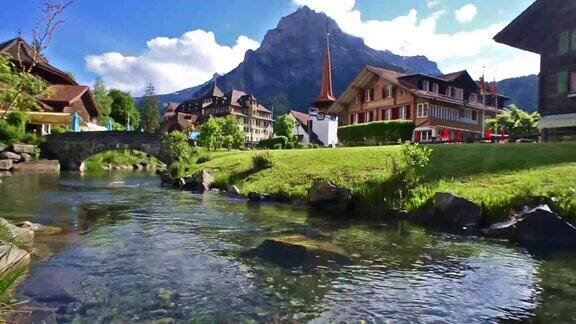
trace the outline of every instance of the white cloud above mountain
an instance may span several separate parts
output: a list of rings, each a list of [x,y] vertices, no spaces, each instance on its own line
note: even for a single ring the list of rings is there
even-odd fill
[[[467,4],[454,11],[456,20],[463,23],[472,21],[476,16],[478,12],[478,10],[476,6],[472,4]]]
[[[473,29],[463,29],[450,33],[438,31],[438,25],[439,21],[446,18],[446,10],[436,10],[429,14],[424,15],[415,9],[410,9],[407,14],[395,17],[389,20],[364,20],[360,11],[355,8],[356,0],[292,0],[296,6],[308,6],[314,10],[322,12],[333,18],[346,33],[363,38],[366,45],[378,50],[388,50],[396,54],[409,56],[418,55],[423,55],[437,62],[442,70],[448,72],[463,66],[462,61],[467,61],[474,77],[480,77],[477,73],[478,67],[472,65],[481,62],[495,66],[494,70],[499,66],[505,68],[497,73],[500,78],[505,78],[534,73],[538,73],[539,65],[534,63],[537,59],[537,55],[515,50],[499,44],[493,41],[493,36],[509,23],[507,21],[495,22],[484,27]],[[477,9],[467,5],[456,10],[463,20],[473,20],[477,14]],[[428,0],[427,5],[434,8],[439,5],[435,0]],[[504,67],[497,60],[505,59],[507,63]],[[494,57],[493,52],[500,55]]]
[[[257,42],[245,36],[239,36],[234,46],[226,46],[218,43],[213,32],[198,29],[187,32],[178,38],[158,37],[148,41],[146,49],[139,56],[129,56],[116,52],[110,52],[97,55],[88,55],[85,59],[88,70],[101,77],[107,86],[130,91],[134,94],[139,95],[147,84],[151,83],[155,86],[158,93],[166,93],[182,89],[202,83],[211,78],[214,73],[227,73],[241,63],[247,50],[256,49],[261,45]]]
[[[439,0],[427,0],[427,6],[428,8],[432,8],[437,6],[442,2]]]

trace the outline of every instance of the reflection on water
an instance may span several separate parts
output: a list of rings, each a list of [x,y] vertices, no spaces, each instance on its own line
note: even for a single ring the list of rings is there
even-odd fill
[[[330,322],[370,321],[481,323],[514,320],[575,321],[573,309],[576,305],[576,259],[574,254],[536,258],[522,249],[484,239],[429,232],[408,223],[385,223],[373,224],[333,221],[312,215],[305,209],[274,205],[253,206],[212,193],[200,195],[161,188],[155,176],[135,173],[107,175],[13,176],[0,186],[0,215],[16,220],[30,219],[36,222],[67,227],[67,234],[53,237],[38,237],[35,260],[28,276],[18,288],[18,298],[30,300],[24,307],[46,309],[45,318],[53,320],[110,321],[142,321],[163,319],[236,322],[301,321]],[[345,251],[354,261],[348,265],[330,264],[313,268],[282,268],[257,258],[248,257],[243,253],[269,237],[295,233],[330,242]]]

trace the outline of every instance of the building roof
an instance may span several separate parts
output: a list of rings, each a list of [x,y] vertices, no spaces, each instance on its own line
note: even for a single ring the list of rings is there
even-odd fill
[[[462,77],[469,76],[468,72],[466,70],[462,70],[462,71],[455,72],[442,75],[438,76],[439,79],[449,82],[452,82]]]
[[[535,53],[542,53],[544,40],[549,36],[547,30],[547,22],[552,21],[552,14],[558,10],[563,5],[570,5],[566,0],[564,4],[559,1],[553,1],[537,0],[517,17],[507,26],[494,37],[494,41]]]
[[[224,95],[224,94],[221,89],[217,86],[216,82],[214,82],[213,86],[208,89],[204,94],[202,97],[223,97]]]
[[[100,110],[94,99],[88,86],[58,85],[53,85],[48,87],[47,91],[49,95],[48,96],[42,95],[37,96],[37,98],[42,105],[51,107],[55,105],[62,106],[72,106],[75,101],[82,100],[86,109],[92,118],[99,118],[101,114]]]
[[[319,104],[322,105],[328,103],[328,104],[337,100],[333,94],[332,78],[331,63],[331,58],[329,42],[329,36],[327,36],[326,47],[323,60],[323,67],[321,83],[320,91],[319,95],[313,103],[314,107]]]
[[[19,57],[23,65],[30,66],[35,60],[37,65],[36,65],[34,73],[48,82],[48,83],[55,84],[78,85],[78,83],[71,78],[68,74],[58,69],[51,65],[42,57],[35,57],[34,51],[20,36],[7,41],[0,44],[0,54],[7,54],[11,56],[13,61],[17,61]]]
[[[170,101],[167,105],[166,108],[165,113],[174,112],[176,109],[180,104],[181,103],[178,103]]]
[[[309,120],[309,116],[308,114],[293,110],[290,110],[290,114],[301,124],[306,127],[307,127]]]

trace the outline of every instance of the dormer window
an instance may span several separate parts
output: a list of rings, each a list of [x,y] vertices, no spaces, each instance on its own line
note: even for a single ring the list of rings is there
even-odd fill
[[[422,85],[422,90],[428,92],[430,91],[430,82],[427,80],[423,80]]]
[[[478,101],[478,97],[476,93],[471,93],[469,97],[469,102],[474,103],[476,103]]]
[[[454,96],[452,96],[456,99],[461,100],[463,99],[463,89],[458,88],[454,88]]]
[[[439,92],[439,84],[437,83],[433,83],[432,87],[432,91],[433,93],[438,94]]]

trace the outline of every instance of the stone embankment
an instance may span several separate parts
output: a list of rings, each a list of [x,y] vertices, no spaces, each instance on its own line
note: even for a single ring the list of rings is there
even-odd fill
[[[9,172],[49,172],[51,173],[60,171],[60,163],[56,160],[40,160],[37,158],[39,155],[39,150],[35,145],[21,144],[14,144],[10,145],[0,144],[0,176],[5,175],[9,175]]]

